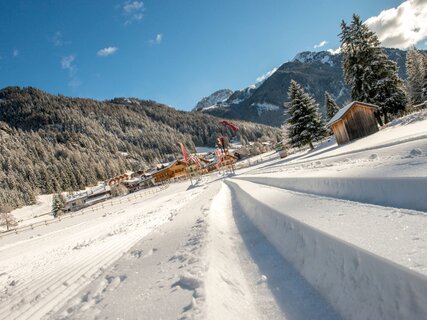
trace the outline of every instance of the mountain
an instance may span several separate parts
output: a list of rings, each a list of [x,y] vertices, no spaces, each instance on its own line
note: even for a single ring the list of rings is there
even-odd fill
[[[222,89],[215,92],[207,97],[205,97],[199,102],[197,104],[193,110],[193,111],[197,111],[205,109],[205,110],[211,106],[227,101],[229,97],[233,94],[233,91],[228,89]]]
[[[328,91],[340,106],[350,100],[350,89],[344,82],[341,64],[341,54],[333,54],[327,51],[315,52],[308,51],[297,54],[294,59],[282,65],[266,79],[262,82],[242,90],[235,91],[227,100],[205,108],[198,109],[198,111],[221,117],[246,120],[280,127],[287,118],[286,114],[288,98],[287,92],[291,79],[297,80],[316,100],[322,112],[326,112],[324,104],[324,92]],[[405,65],[406,51],[386,48],[385,51],[389,58],[396,62],[399,68],[399,74],[404,80],[406,77],[406,69]]]
[[[195,113],[179,111],[153,101],[148,101],[132,98],[118,98],[108,101],[65,97],[61,95],[51,95],[34,88],[8,87],[0,91],[0,206],[6,204],[16,207],[26,204],[34,203],[36,194],[57,192],[63,190],[77,190],[130,170],[137,170],[161,162],[169,161],[181,155],[180,142],[184,143],[188,150],[195,151],[195,146],[215,146],[218,135],[233,136],[231,130],[218,123],[221,119],[202,113]],[[253,141],[267,137],[276,141],[281,138],[281,131],[276,128],[241,121],[237,123],[242,141]]]

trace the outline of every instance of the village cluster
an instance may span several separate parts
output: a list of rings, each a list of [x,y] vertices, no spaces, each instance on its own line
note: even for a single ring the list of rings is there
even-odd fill
[[[142,170],[117,176],[105,181],[96,187],[86,191],[70,194],[65,197],[59,194],[54,196],[53,201],[52,213],[56,217],[59,213],[76,211],[103,201],[109,198],[135,192],[144,189],[173,182],[196,178],[214,171],[225,172],[234,172],[234,165],[239,158],[235,155],[231,154],[227,149],[223,149],[223,153],[219,149],[214,153],[210,153],[204,156],[196,155],[187,155],[183,147],[183,154],[184,158],[175,160],[169,163],[160,164],[155,167],[148,170]]]

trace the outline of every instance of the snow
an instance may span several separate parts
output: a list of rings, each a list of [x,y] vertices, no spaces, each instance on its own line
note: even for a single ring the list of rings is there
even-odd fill
[[[253,107],[254,105],[257,110],[259,116],[263,113],[267,111],[275,111],[280,109],[280,107],[276,105],[263,102],[265,103],[256,103],[252,104]]]
[[[211,153],[215,151],[215,148],[211,147],[196,147],[196,151],[197,155],[205,155]]]
[[[52,218],[51,212],[52,208],[52,195],[41,195],[37,197],[37,203],[33,205],[29,206],[21,207],[23,208],[16,209],[11,212],[17,221],[19,226],[26,225]],[[4,230],[5,230],[5,227],[0,227]]]
[[[291,61],[293,62],[297,61],[303,63],[310,63],[318,61],[324,64],[327,64],[331,66],[334,66],[334,62],[331,58],[334,54],[328,51],[313,52],[307,51],[305,52],[301,52],[296,55]]]
[[[425,110],[393,121],[377,133],[338,147],[332,137],[319,143],[314,150],[289,150],[289,156],[281,160],[275,151],[238,162],[234,175],[213,173],[200,179],[192,186],[189,181],[172,184],[166,189],[156,193],[139,192],[97,204],[92,211],[81,211],[73,217],[40,227],[2,236],[0,242],[0,318],[103,319],[348,319],[427,319],[427,207],[424,200],[427,187],[427,118]],[[50,207],[50,201],[41,199],[39,205],[15,210],[16,215],[31,218]]]

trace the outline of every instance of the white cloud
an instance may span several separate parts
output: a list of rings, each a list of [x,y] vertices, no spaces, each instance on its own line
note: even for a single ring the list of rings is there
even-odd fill
[[[275,68],[271,70],[260,76],[256,79],[256,83],[262,82],[264,81],[277,71],[277,68]]]
[[[126,19],[124,25],[128,25],[136,21],[138,21],[142,20],[144,16],[143,12],[145,11],[144,3],[141,1],[127,1],[123,4],[122,8],[123,10],[123,15],[124,15]]]
[[[341,47],[339,47],[335,49],[328,49],[327,51],[333,55],[339,54],[341,51]]]
[[[70,74],[74,72],[75,71],[75,67],[73,63],[75,59],[75,56],[73,55],[70,55],[62,57],[61,61],[61,65],[62,69],[68,70],[70,73]]]
[[[137,11],[143,9],[144,5],[142,1],[137,1],[129,2],[129,1],[124,4],[123,9],[126,12],[130,12]]]
[[[61,65],[62,69],[67,70],[69,75],[69,79],[68,86],[72,88],[73,89],[75,89],[81,85],[81,81],[77,78],[76,73],[77,73],[77,69],[75,65],[75,55],[72,54],[67,56],[62,57],[61,61]]]
[[[12,51],[12,55],[13,57],[17,57],[20,53],[19,54],[19,50],[15,49]]]
[[[69,42],[65,41],[64,42],[63,36],[61,32],[57,31],[53,36],[49,38],[49,41],[53,43],[55,47],[60,47],[64,45],[69,44]]]
[[[105,47],[107,48],[100,49],[97,53],[98,56],[108,56],[113,54],[119,49],[116,47]]]
[[[159,44],[162,42],[162,34],[157,34],[156,37],[155,41],[158,45]]]
[[[324,40],[322,41],[318,44],[314,45],[315,50],[316,48],[320,48],[326,45],[327,43],[328,42]]]
[[[377,16],[369,18],[365,23],[372,31],[376,32],[383,46],[397,48],[407,48],[423,40],[427,37],[427,0],[407,0],[398,6],[399,7],[384,10]]]

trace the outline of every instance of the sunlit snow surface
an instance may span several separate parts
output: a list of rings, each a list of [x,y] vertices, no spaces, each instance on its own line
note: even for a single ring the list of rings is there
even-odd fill
[[[98,204],[96,210],[46,226],[2,237],[0,241],[0,319],[104,319],[109,318],[132,319],[414,319],[427,318],[427,227],[424,191],[427,178],[427,110],[394,121],[374,135],[338,147],[332,139],[323,141],[313,150],[293,150],[287,158],[280,159],[274,151],[239,162],[236,175],[214,173],[196,181],[171,184],[167,189],[153,194],[137,193]],[[43,198],[39,205],[14,212],[21,219],[28,219],[49,208],[49,201]]]

